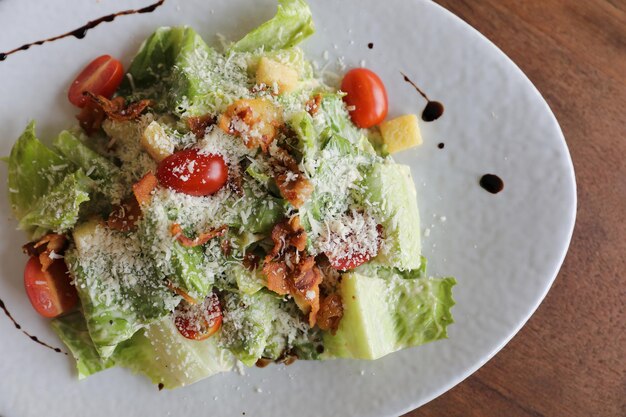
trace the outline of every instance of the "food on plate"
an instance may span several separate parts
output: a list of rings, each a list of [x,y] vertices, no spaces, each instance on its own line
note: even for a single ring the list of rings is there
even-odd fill
[[[426,275],[426,261],[421,255],[420,222],[415,188],[409,167],[397,164],[389,154],[422,143],[417,118],[410,115],[386,121],[388,102],[383,81],[371,71],[359,68],[346,73],[340,90],[325,84],[296,45],[314,32],[310,10],[304,0],[280,0],[277,15],[222,51],[212,48],[190,27],[159,27],[142,45],[125,73],[120,62],[107,55],[95,59],[72,83],[68,99],[79,108],[79,128],[61,132],[49,147],[37,139],[33,121],[17,140],[8,159],[10,203],[15,216],[32,241],[23,247],[29,256],[24,275],[27,294],[36,311],[47,318],[76,359],[80,379],[115,365],[144,374],[161,387],[176,388],[243,364],[338,358],[375,359],[397,350],[444,338],[451,320],[453,278],[433,278]]]

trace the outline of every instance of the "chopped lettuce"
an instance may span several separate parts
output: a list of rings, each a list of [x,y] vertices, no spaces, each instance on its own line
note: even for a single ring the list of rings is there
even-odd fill
[[[165,285],[153,268],[151,260],[142,252],[137,237],[106,229],[92,221],[76,227],[72,233],[76,247],[67,251],[65,255],[70,272],[74,278],[83,309],[90,335],[99,354],[104,358],[111,356],[117,345],[133,336],[139,329],[165,316],[175,307],[179,300]]]
[[[35,121],[29,123],[29,124],[13,146],[8,162],[8,180],[9,196],[14,216],[20,220],[33,209],[39,199],[49,192],[54,186],[58,184],[71,169],[70,165],[67,159],[50,149],[38,140],[35,134]]]
[[[233,45],[231,50],[239,52],[250,52],[261,49],[269,51],[289,48],[296,45],[314,33],[315,30],[310,9],[307,3],[303,0],[279,0],[277,14],[271,19],[249,33]]]
[[[226,61],[223,56],[208,46],[194,30],[188,27],[162,27],[149,37],[141,46],[128,71],[128,80],[123,83],[120,94],[130,96],[133,100],[147,98],[156,102],[157,110],[172,111],[179,116],[190,116],[211,113],[224,108],[231,101],[246,94],[248,83],[246,68],[232,60]]]
[[[222,345],[231,351],[242,362],[247,366],[253,366],[260,357],[276,359],[296,345],[303,345],[308,339],[307,332],[308,326],[295,310],[282,301],[280,297],[266,291],[260,291],[253,294],[245,294],[233,292],[225,294],[223,304]]]
[[[89,334],[86,321],[82,312],[78,311],[73,313],[56,318],[51,322],[52,328],[69,349],[76,361],[77,370],[79,379],[83,379],[93,374],[113,366],[115,362],[111,359],[103,360],[98,353],[93,343]]]
[[[19,223],[19,227],[23,229],[29,229],[35,227],[41,230],[51,230],[57,233],[61,233],[67,231],[77,223],[81,204],[89,200],[89,193],[92,188],[92,182],[80,169],[74,173],[67,175],[60,183],[52,187],[50,191],[36,201],[31,208],[29,212],[22,217]]]
[[[100,180],[113,180],[119,173],[119,168],[113,163],[90,148],[70,132],[66,131],[62,131],[53,143],[54,148],[64,157],[83,170],[90,178]]]
[[[336,334],[326,333],[324,337],[325,353],[326,357],[338,357],[364,359],[376,359],[403,348],[419,345],[447,337],[447,326],[453,322],[450,309],[454,304],[452,289],[456,282],[454,278],[427,278],[411,280],[403,279],[397,276],[387,280],[380,278],[350,273],[343,276],[341,284],[341,292],[344,308],[344,314]]]
[[[181,335],[175,326],[171,317],[167,317],[148,326],[116,349],[114,356],[114,360],[117,365],[129,368],[136,373],[144,374],[155,384],[163,384],[164,388],[171,389],[191,384],[214,374],[231,370],[235,364],[235,360],[232,354],[219,346],[219,333],[203,341],[199,341],[187,339]]]

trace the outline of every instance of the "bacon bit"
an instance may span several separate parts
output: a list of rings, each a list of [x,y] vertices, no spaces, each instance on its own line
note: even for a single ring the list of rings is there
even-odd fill
[[[170,228],[170,232],[182,246],[187,247],[194,247],[202,245],[214,238],[219,237],[224,235],[228,229],[228,225],[224,225],[217,228],[212,229],[207,232],[204,232],[194,239],[189,238],[184,235],[182,227],[177,223],[173,223]]]
[[[188,293],[181,288],[174,285],[171,281],[167,280],[166,281],[166,285],[170,290],[179,295],[190,305],[194,305],[198,304],[198,302],[195,298],[191,297]]]
[[[87,92],[83,93],[94,103],[101,108],[109,119],[116,121],[130,121],[138,118],[144,110],[154,103],[150,100],[142,100],[126,105],[126,100],[122,97],[115,97],[114,99],[110,100],[103,96],[93,94],[93,93]]]
[[[267,278],[267,288],[272,291],[280,295],[285,295],[290,293],[290,289],[287,280],[287,268],[283,263],[270,261],[265,263],[263,267],[263,272]]]
[[[98,104],[94,103],[93,101],[89,100],[81,110],[81,111],[76,117],[79,122],[79,124],[88,136],[90,136],[101,129],[103,121],[107,118],[105,113]]]
[[[229,176],[227,186],[235,193],[239,196],[244,196],[243,182],[243,178],[240,171],[240,167],[237,166],[236,169],[229,169]]]
[[[252,272],[258,268],[260,261],[260,257],[253,253],[249,252],[244,255],[243,264],[248,270]]]
[[[151,199],[151,195],[153,191],[158,185],[158,178],[151,172],[147,172],[138,182],[133,185],[133,193],[140,207],[149,203]]]
[[[322,98],[322,94],[318,93],[309,100],[307,101],[305,105],[305,109],[311,116],[315,116],[315,115],[318,111],[319,110]]]
[[[232,246],[230,240],[226,239],[222,239],[222,241],[220,243],[220,248],[224,256],[229,257],[232,252]]]
[[[271,364],[273,362],[275,362],[271,359],[267,358],[260,357],[255,364],[257,368],[264,368]]]
[[[190,130],[195,136],[198,140],[203,139],[205,135],[208,128],[216,123],[216,118],[210,114],[206,114],[206,115],[187,118],[186,123]]]
[[[306,233],[302,227],[298,216],[294,216],[292,219],[281,222],[275,225],[272,231],[271,236],[274,246],[264,260],[263,271],[267,278],[267,288],[281,295],[291,294],[302,312],[309,315],[309,324],[312,328],[316,322],[316,316],[319,309],[319,285],[322,281],[323,277],[320,271],[315,264],[315,258],[305,252],[307,238]]]
[[[335,335],[343,315],[343,305],[341,296],[337,294],[332,294],[320,300],[320,308],[317,317],[317,323],[320,329],[325,330],[330,330],[333,335]]]
[[[56,234],[49,234],[44,236],[36,242],[30,242],[22,246],[24,253],[30,256],[38,256],[40,262],[42,266],[42,271],[46,272],[55,259],[54,255],[62,256],[68,245],[68,240],[64,235]]]
[[[108,228],[124,232],[128,232],[134,230],[139,219],[140,219],[142,212],[136,197],[133,196],[127,199],[119,205],[118,205],[113,209],[108,218],[106,223]]]
[[[313,193],[313,186],[310,182],[299,169],[298,165],[294,158],[285,150],[280,147],[272,151],[272,158],[271,163],[273,167],[276,183],[282,196],[296,208],[300,208]]]

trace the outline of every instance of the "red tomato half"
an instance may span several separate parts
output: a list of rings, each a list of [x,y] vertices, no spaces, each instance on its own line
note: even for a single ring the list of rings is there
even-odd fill
[[[124,75],[124,70],[122,64],[117,60],[108,55],[104,55],[97,58],[84,68],[72,83],[69,89],[68,94],[69,101],[74,105],[81,108],[85,106],[87,99],[83,94],[86,91],[109,98],[111,98],[123,79]]]
[[[198,149],[189,149],[177,152],[164,159],[158,166],[156,175],[160,183],[165,186],[179,192],[194,196],[204,196],[213,194],[223,187],[228,178],[228,169],[222,157],[218,155],[201,153]]]
[[[371,248],[363,247],[359,242],[354,240],[354,236],[350,235],[345,239],[340,239],[339,246],[340,250],[336,251],[341,255],[334,255],[330,253],[326,253],[330,263],[333,268],[340,271],[347,271],[355,268],[367,262],[378,254],[380,248],[383,229],[382,225],[378,224],[376,228],[377,237],[376,242],[376,248]]]
[[[341,90],[348,94],[343,98],[348,107],[353,108],[350,112],[351,118],[355,125],[361,128],[368,128],[376,125],[382,122],[386,117],[388,110],[388,100],[386,90],[384,85],[380,78],[372,71],[364,68],[357,68],[351,70],[346,73],[342,81]]]
[[[174,312],[174,322],[179,332],[186,338],[194,340],[204,340],[216,333],[221,326],[222,320],[222,314],[219,299],[215,294],[211,294],[201,303],[192,305],[183,300]]]
[[[71,280],[65,262],[61,259],[57,259],[50,265],[46,271],[42,271],[42,266],[37,256],[32,256],[27,263],[24,272],[24,282],[26,291],[29,299],[35,310],[44,317],[51,318],[56,317],[70,310],[77,304],[78,296],[75,287],[70,284]]]

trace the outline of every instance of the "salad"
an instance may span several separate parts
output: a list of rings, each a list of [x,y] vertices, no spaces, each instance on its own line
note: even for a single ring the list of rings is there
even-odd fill
[[[8,159],[8,190],[13,213],[32,241],[23,247],[29,257],[24,274],[26,293],[36,311],[45,317],[76,360],[79,379],[117,365],[145,375],[161,388],[177,388],[242,364],[263,366],[269,363],[338,358],[376,359],[395,351],[446,337],[451,318],[453,278],[433,278],[426,275],[426,260],[421,254],[419,213],[410,168],[394,162],[390,154],[422,143],[416,116],[409,115],[387,120],[387,95],[379,76],[361,67],[345,73],[340,90],[324,83],[296,45],[315,32],[310,11],[304,0],[280,0],[276,16],[220,51],[211,47],[190,27],[160,27],[144,42],[126,72],[120,62],[107,55],[97,58],[80,73],[69,89],[69,100],[80,109],[78,128],[62,131],[49,147],[37,139],[33,121],[15,143]]]

